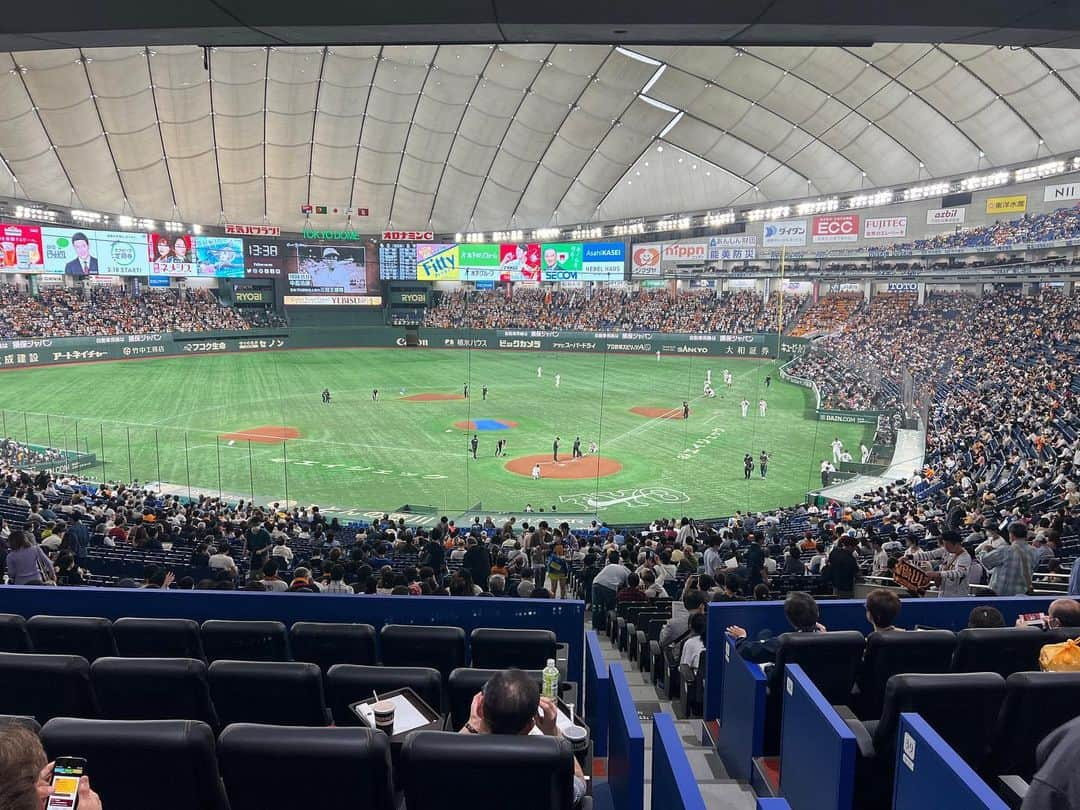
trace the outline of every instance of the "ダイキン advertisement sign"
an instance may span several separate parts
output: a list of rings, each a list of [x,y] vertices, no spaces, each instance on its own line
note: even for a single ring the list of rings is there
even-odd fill
[[[763,247],[801,247],[806,245],[807,233],[807,222],[804,218],[796,220],[785,220],[773,222],[765,222],[763,226]]]

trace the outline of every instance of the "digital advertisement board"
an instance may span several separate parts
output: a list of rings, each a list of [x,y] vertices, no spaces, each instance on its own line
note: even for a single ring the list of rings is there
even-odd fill
[[[286,243],[282,240],[271,238],[249,238],[243,238],[243,263],[244,275],[248,277],[277,277],[282,275],[286,250]]]
[[[365,246],[356,244],[301,243],[289,243],[284,265],[287,277],[288,288],[283,300],[286,305],[355,306],[381,306],[376,268],[367,266]]]

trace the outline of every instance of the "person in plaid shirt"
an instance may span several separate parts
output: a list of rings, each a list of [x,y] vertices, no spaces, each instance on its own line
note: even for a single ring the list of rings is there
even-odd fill
[[[1022,595],[1028,593],[1032,586],[1032,573],[1037,565],[1038,555],[1035,549],[1029,544],[1027,526],[1020,522],[1014,522],[1009,527],[1010,544],[991,550],[985,550],[978,554],[978,561],[990,574],[989,586],[995,595],[1002,596]]]

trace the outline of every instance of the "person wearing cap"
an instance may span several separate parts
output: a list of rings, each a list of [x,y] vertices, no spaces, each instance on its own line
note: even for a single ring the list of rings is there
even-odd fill
[[[1038,562],[1037,551],[1028,543],[1028,529],[1024,523],[1016,521],[1009,525],[1009,544],[996,549],[977,552],[977,559],[990,576],[989,586],[997,596],[1011,596],[1028,594],[1032,589],[1032,574]]]

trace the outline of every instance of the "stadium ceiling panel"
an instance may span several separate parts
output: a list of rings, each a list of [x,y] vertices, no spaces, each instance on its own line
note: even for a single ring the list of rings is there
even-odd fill
[[[352,220],[359,230],[430,228],[442,232],[519,229],[749,204],[914,182],[1080,150],[1080,54],[1067,49],[903,42],[865,46],[501,44],[142,46],[35,49],[4,53],[0,78],[0,193],[58,205],[209,225],[225,221],[302,227],[304,202],[339,209],[325,224],[343,224],[346,212],[366,207],[371,215]]]

